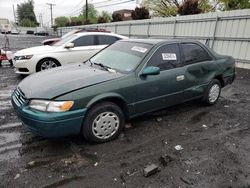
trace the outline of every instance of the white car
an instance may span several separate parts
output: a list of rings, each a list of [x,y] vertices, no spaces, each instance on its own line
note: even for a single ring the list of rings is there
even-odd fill
[[[14,56],[14,62],[15,72],[19,74],[30,74],[44,70],[64,65],[71,63],[82,62],[86,61],[92,56],[102,49],[118,40],[123,39],[127,39],[127,37],[120,35],[112,33],[90,32],[86,32],[84,33],[77,33],[72,35],[57,42],[51,46],[41,46],[24,49],[16,52]]]

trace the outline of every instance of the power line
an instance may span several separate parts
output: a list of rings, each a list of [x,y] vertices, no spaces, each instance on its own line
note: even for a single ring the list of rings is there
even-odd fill
[[[14,18],[14,22],[17,23],[17,19],[14,5],[13,3],[13,10]]]
[[[96,5],[101,4],[112,1],[113,0],[105,0],[107,1],[93,3],[91,4]],[[118,0],[116,0],[114,0],[116,1]],[[119,0],[120,1],[122,0]]]
[[[99,8],[112,6],[126,3],[136,1],[134,0],[128,0],[124,1],[118,0],[120,1],[115,0],[111,2],[111,0],[108,0],[106,1],[94,3],[90,3],[93,5],[96,7],[94,8]],[[66,15],[70,17],[73,16],[80,14],[82,12],[82,8],[83,7],[79,8],[68,14]],[[97,4],[105,4],[103,5],[95,6],[96,5]],[[109,2],[111,3],[106,3]],[[114,2],[115,1],[117,2]],[[87,14],[87,11],[86,12]]]
[[[76,9],[77,8],[77,12],[79,9],[80,11],[79,6],[81,7],[81,10],[83,5],[80,5],[84,2],[81,0],[80,3],[77,4],[74,8],[67,12],[71,12],[65,15],[69,15],[75,12],[76,12],[75,8]]]
[[[136,0],[126,0],[128,1],[114,3],[113,4],[103,5],[95,7],[95,8],[99,8],[111,6],[116,5],[122,4],[134,1]]]

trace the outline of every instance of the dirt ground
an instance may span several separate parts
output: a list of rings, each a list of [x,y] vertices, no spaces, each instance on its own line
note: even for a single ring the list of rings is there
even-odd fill
[[[13,69],[6,64],[0,70],[0,187],[111,187],[209,187],[213,188],[218,187],[222,188],[237,187],[250,188],[250,70],[237,69],[237,77],[234,83],[224,88],[220,99],[216,105],[206,108],[196,101],[183,104],[137,118],[127,124],[125,130],[118,139],[104,144],[89,144],[80,136],[58,139],[45,139],[34,135],[21,125],[10,103],[10,96],[14,88],[23,78],[15,74]],[[44,38],[25,36],[15,36],[10,39],[15,50],[30,46],[39,45]],[[142,173],[144,167],[152,163],[158,165],[161,170],[155,174],[146,178]],[[166,161],[160,160],[160,156],[168,156]],[[176,145],[181,145],[182,150],[175,150]],[[0,36],[1,42],[4,37]]]

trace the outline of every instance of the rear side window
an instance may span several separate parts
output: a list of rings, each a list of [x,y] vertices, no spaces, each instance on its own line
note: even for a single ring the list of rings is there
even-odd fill
[[[95,42],[95,37],[92,35],[88,35],[90,36],[83,36],[78,38],[73,41],[75,47],[85,46],[89,46],[96,45]]]
[[[212,59],[206,50],[205,50],[200,46],[194,43],[185,43],[181,44],[181,45],[184,57],[184,62],[187,66],[187,64],[191,64],[204,61],[208,61],[212,60]]]
[[[99,46],[100,45],[108,45],[112,44],[118,40],[120,39],[118,38],[113,36],[103,35],[98,35]]]
[[[177,44],[168,44],[161,47],[156,51],[148,62],[147,66],[155,66],[160,68],[161,70],[161,71],[175,68],[181,66],[180,55],[179,45]]]

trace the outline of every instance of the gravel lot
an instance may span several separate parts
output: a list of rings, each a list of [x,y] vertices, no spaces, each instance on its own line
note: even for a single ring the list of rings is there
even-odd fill
[[[82,137],[74,137],[50,140],[35,136],[23,127],[15,114],[10,102],[10,96],[13,90],[23,78],[14,73],[13,69],[7,65],[0,68],[0,187],[238,187],[250,187],[250,83],[250,70],[237,69],[237,78],[233,84],[224,88],[220,99],[216,105],[211,107],[204,107],[197,101],[186,103],[157,112],[140,117],[129,122],[121,136],[112,142],[97,145],[86,143]],[[39,45],[44,37],[20,35],[21,36],[11,36],[10,40],[12,49],[16,50],[31,46]],[[143,176],[142,171],[147,164],[157,164],[160,168],[159,172],[147,178]],[[164,163],[159,158],[167,154],[169,160]],[[174,147],[179,144],[184,149],[177,151]],[[0,35],[0,46],[3,46],[3,35]]]

